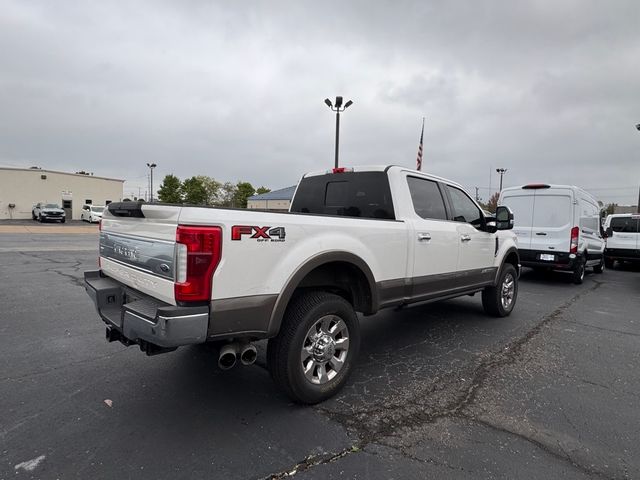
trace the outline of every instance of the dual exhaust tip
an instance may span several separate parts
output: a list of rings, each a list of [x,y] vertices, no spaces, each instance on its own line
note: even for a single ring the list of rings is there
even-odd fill
[[[241,344],[235,342],[224,345],[221,349],[219,355],[218,365],[221,370],[228,370],[234,367],[239,359],[243,365],[252,365],[257,360],[257,349],[253,344],[249,343]]]

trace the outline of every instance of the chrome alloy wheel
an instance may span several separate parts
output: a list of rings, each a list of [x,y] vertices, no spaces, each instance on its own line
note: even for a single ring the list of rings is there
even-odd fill
[[[511,273],[507,273],[504,278],[502,283],[501,290],[501,302],[503,309],[508,310],[511,306],[513,302],[514,298],[515,288],[515,281],[514,277]]]
[[[313,384],[322,385],[332,380],[337,375],[344,365],[349,351],[349,334],[348,327],[342,319],[335,315],[326,315],[317,320],[307,332],[301,351],[301,363],[305,377]]]

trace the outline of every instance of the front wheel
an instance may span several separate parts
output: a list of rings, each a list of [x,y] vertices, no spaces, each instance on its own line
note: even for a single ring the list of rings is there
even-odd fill
[[[497,286],[487,287],[482,291],[482,302],[485,312],[490,315],[498,317],[504,317],[510,315],[515,305],[518,291],[518,286],[517,271],[511,263],[507,263],[502,266]]]
[[[295,402],[306,404],[315,404],[327,399],[336,394],[344,385],[352,369],[359,351],[360,341],[360,334],[358,318],[351,304],[338,295],[321,291],[311,291],[296,296],[287,308],[278,336],[269,340],[267,351],[267,362],[269,371],[275,383]]]

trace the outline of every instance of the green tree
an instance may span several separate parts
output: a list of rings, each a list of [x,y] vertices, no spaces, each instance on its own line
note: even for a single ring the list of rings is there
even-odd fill
[[[268,187],[261,186],[256,190],[256,194],[258,194],[258,195],[271,192],[271,189],[267,188]]]
[[[247,198],[255,194],[255,190],[253,186],[248,182],[237,182],[236,189],[234,197],[234,206],[238,208],[247,208]]]
[[[220,188],[218,193],[218,197],[216,205],[222,207],[232,207],[236,206],[234,202],[235,202],[236,185],[235,185],[230,182],[225,182]]]
[[[218,201],[222,184],[211,177],[207,176],[198,176],[197,178],[201,181],[205,189],[206,193],[206,205],[217,205]]]
[[[495,192],[489,199],[486,204],[482,204],[483,207],[488,211],[493,214],[495,213],[497,208],[499,195],[499,192]]]
[[[618,205],[614,203],[609,203],[604,210],[604,212],[605,216],[610,214],[614,214],[615,212],[615,207]]]
[[[166,175],[158,191],[158,197],[161,202],[170,203],[182,203],[182,195],[181,191],[182,185],[181,181],[174,175],[170,174]]]
[[[207,191],[202,181],[199,177],[195,176],[183,181],[181,190],[183,197],[183,202],[185,203],[197,205],[207,205]]]

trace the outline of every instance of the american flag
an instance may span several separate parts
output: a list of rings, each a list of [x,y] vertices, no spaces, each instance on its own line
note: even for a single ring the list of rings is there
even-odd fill
[[[424,124],[424,116],[423,118],[422,131],[418,148],[417,159],[416,158],[417,165],[416,170],[421,171],[423,155],[423,146]]]

